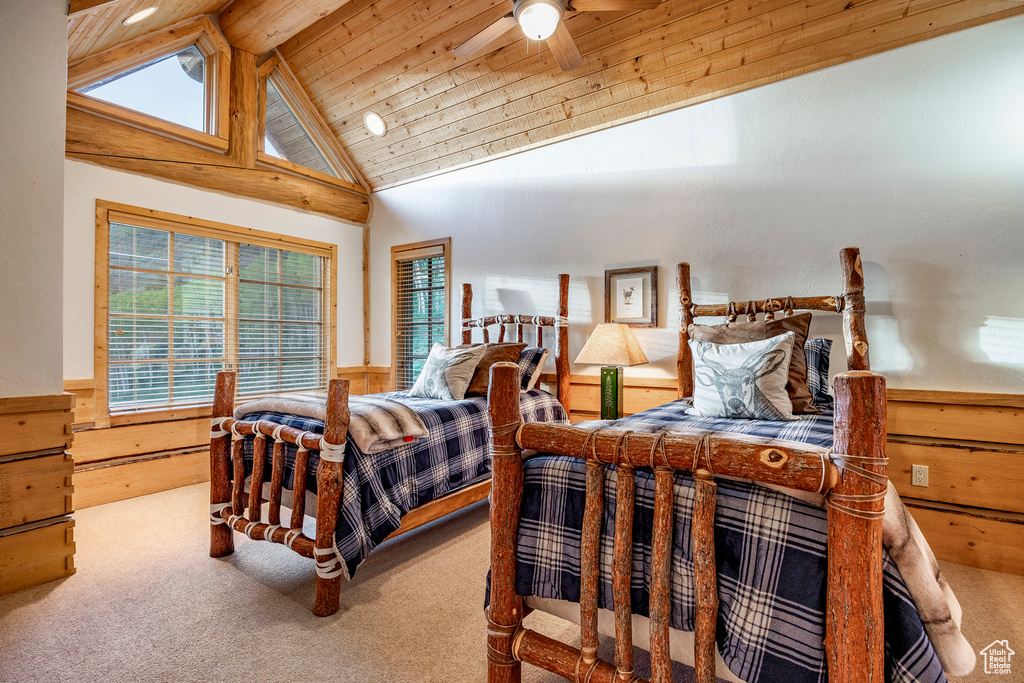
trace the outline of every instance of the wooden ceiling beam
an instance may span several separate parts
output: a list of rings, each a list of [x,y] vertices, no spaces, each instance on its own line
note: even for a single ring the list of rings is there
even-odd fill
[[[315,22],[327,16],[345,4],[350,0],[234,0],[221,11],[219,18],[221,30],[232,46],[253,54],[259,55],[273,49]]]
[[[70,0],[69,5],[69,16],[88,11],[101,6],[110,4],[121,1],[119,0]]]

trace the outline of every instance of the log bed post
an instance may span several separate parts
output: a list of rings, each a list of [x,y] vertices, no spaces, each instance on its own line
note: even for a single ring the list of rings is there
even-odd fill
[[[677,265],[677,284],[679,292],[680,316],[679,344],[677,354],[678,399],[693,396],[693,364],[691,352],[688,343],[688,325],[693,322],[692,305],[692,297],[690,277],[690,267],[688,263],[682,262]]]
[[[524,477],[520,450],[515,441],[517,429],[521,421],[520,400],[520,369],[516,363],[498,362],[491,367],[488,397],[490,444],[492,459],[492,488],[490,512],[491,540],[490,560],[491,574],[490,605],[487,610],[488,628],[487,647],[489,683],[518,683],[521,679],[521,664],[513,655],[513,640],[521,625],[523,614],[521,598],[516,594],[515,587],[517,533]]]
[[[340,589],[345,567],[343,559],[338,555],[334,538],[341,498],[343,461],[340,455],[336,458],[326,449],[321,449],[321,456],[317,471],[317,501],[316,534],[314,555],[317,562],[316,593],[313,612],[316,616],[329,616],[339,609]],[[325,445],[345,446],[350,415],[349,406],[349,379],[332,379],[328,385],[327,414],[323,439]]]
[[[222,521],[218,510],[231,501],[231,489],[229,478],[231,435],[218,427],[211,430],[210,463],[211,484],[210,488],[211,522],[210,557],[223,557],[234,552],[233,533],[232,528]],[[212,415],[214,419],[231,416],[234,402],[235,384],[235,373],[228,371],[217,372]]]
[[[864,277],[862,261],[859,249],[855,247],[843,248],[841,255],[841,263],[844,277],[843,314],[848,370],[870,370],[869,353],[865,324],[866,308],[864,292]]]
[[[571,389],[570,366],[568,344],[568,308],[569,274],[560,274],[558,278],[559,286],[559,301],[557,313],[555,320],[556,352],[557,397],[568,417],[571,409]]]
[[[472,300],[473,298],[472,285],[468,283],[463,283],[462,288],[461,320],[462,340],[463,344],[472,344],[472,334],[471,329],[468,324],[471,318],[472,312]]]
[[[839,481],[832,491],[828,513],[828,570],[825,647],[830,683],[881,683],[884,679],[884,639],[882,593],[882,521],[880,516],[884,508],[884,496],[886,425],[885,381],[882,376],[866,371],[850,371],[837,376],[834,381],[836,408],[834,427],[834,449],[836,453],[875,460],[858,460],[845,469],[841,468]],[[857,472],[853,467],[860,467],[874,474],[878,481]]]

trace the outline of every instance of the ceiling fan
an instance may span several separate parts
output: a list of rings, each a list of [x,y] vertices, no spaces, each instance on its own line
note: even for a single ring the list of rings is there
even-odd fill
[[[570,71],[582,65],[583,58],[563,20],[566,13],[576,11],[632,11],[656,8],[662,0],[515,0],[513,10],[453,49],[455,56],[470,57],[480,52],[495,40],[518,24],[522,29],[527,38],[546,41],[562,71]]]

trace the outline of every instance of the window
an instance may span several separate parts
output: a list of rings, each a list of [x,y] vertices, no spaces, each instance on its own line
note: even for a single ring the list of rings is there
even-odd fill
[[[333,299],[331,291],[335,247],[178,217],[126,211],[112,204],[100,226],[98,246],[107,256],[104,273],[98,272],[97,343],[105,350],[106,410],[111,414],[211,403],[217,371],[237,369],[236,393],[242,396],[325,387],[333,364]]]
[[[392,266],[394,318],[393,367],[395,371],[395,389],[402,390],[410,388],[415,382],[434,343],[448,344],[449,255],[450,237],[442,240],[392,247]]]
[[[266,85],[265,132],[264,149],[266,153],[335,177],[335,173],[272,81],[268,79]]]
[[[98,99],[201,131],[205,130],[206,117],[206,58],[195,44],[181,50],[161,57],[98,82],[76,89],[80,92]]]

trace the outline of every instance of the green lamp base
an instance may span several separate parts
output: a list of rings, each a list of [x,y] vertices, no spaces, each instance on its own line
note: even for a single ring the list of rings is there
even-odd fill
[[[623,417],[623,368],[619,366],[603,366],[601,370],[601,419],[615,420]]]

